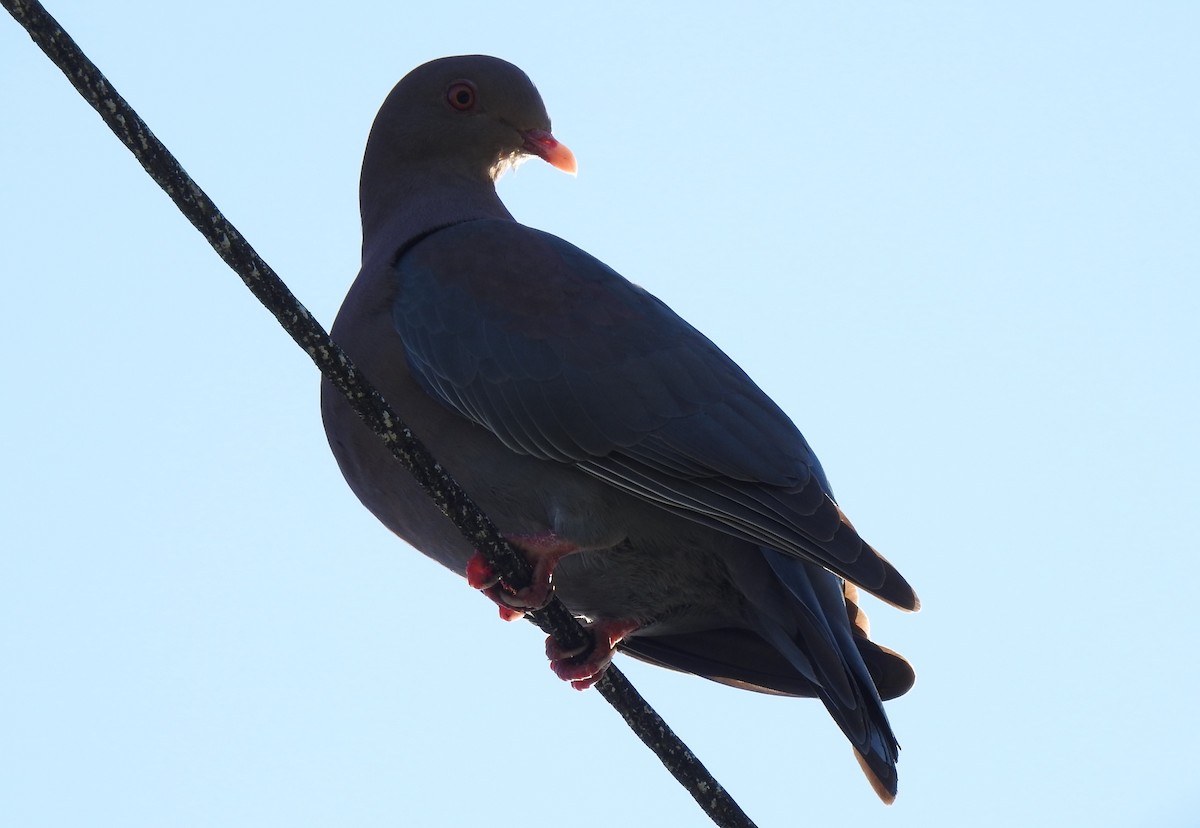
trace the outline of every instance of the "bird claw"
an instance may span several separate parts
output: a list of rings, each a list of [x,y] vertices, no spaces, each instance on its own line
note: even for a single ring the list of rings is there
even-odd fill
[[[465,574],[470,586],[478,590],[484,590],[499,583],[500,577],[495,571],[481,552],[476,551],[467,564]]]
[[[601,679],[614,657],[617,644],[640,626],[637,622],[629,620],[611,620],[591,623],[584,628],[592,640],[587,644],[571,648],[563,647],[553,637],[547,638],[546,649],[551,669],[561,680],[568,681],[575,690],[587,690]]]
[[[503,582],[481,551],[476,551],[467,564],[465,573],[469,584],[482,592],[500,606],[500,618],[507,621],[519,619],[527,612],[545,607],[553,595],[553,571],[562,557],[575,551],[579,548],[562,540],[550,532],[531,535],[516,535],[506,536],[510,544],[526,553],[534,569],[530,585],[520,589],[514,589]]]
[[[544,607],[550,600],[552,593],[552,586],[549,578],[536,580],[528,587],[518,590],[514,590],[501,580],[480,552],[476,552],[468,562],[466,569],[466,576],[469,584],[480,591],[498,605],[501,619],[507,621],[519,620],[526,612]],[[539,575],[535,567],[535,578]]]

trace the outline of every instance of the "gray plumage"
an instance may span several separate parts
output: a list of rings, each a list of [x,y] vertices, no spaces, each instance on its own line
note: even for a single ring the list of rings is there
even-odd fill
[[[364,159],[360,200],[364,228],[363,266],[336,319],[333,336],[433,453],[510,538],[551,538],[572,548],[553,571],[554,594],[589,621],[624,623],[618,649],[651,662],[748,689],[820,698],[854,747],[877,792],[888,802],[895,794],[897,745],[880,702],[907,691],[914,675],[903,658],[869,641],[853,583],[902,609],[917,609],[916,595],[896,570],[859,537],[836,504],[820,463],[790,419],[719,349],[656,298],[560,238],[517,224],[495,194],[494,179],[508,162],[528,153],[573,170],[571,155],[550,137],[550,122],[536,88],[518,68],[494,58],[467,55],[418,66],[395,87],[375,120]],[[426,554],[462,575],[474,551],[331,386],[322,386],[322,411],[331,447],[351,488],[384,524]]]

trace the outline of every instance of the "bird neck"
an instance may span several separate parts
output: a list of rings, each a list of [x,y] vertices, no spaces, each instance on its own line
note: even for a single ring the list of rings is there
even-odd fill
[[[433,165],[393,168],[385,175],[376,175],[365,165],[360,186],[360,209],[363,227],[363,263],[382,257],[389,258],[410,241],[439,228],[466,221],[485,218],[514,219],[499,198],[491,179],[448,168],[439,168]]]

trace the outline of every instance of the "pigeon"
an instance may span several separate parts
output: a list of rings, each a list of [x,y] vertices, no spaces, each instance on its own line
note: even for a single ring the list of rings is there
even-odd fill
[[[547,644],[552,670],[580,690],[598,681],[617,651],[657,665],[758,692],[819,699],[852,745],[869,782],[886,803],[896,797],[898,745],[881,703],[910,689],[915,675],[904,657],[870,640],[859,588],[902,610],[917,610],[918,597],[897,570],[862,539],[836,503],[822,466],[794,423],[725,353],[660,300],[568,241],[518,223],[497,196],[495,182],[506,169],[534,157],[574,175],[575,155],[554,137],[542,97],[521,69],[498,58],[472,54],[423,63],[398,82],[381,107],[367,140],[361,176],[362,266],[336,318],[332,335],[403,420],[534,567],[534,583],[518,591],[504,584],[327,380],[322,386],[321,407],[327,438],[342,473],[359,500],[392,532],[487,594],[510,620],[557,597],[587,625],[594,646],[575,652]]]

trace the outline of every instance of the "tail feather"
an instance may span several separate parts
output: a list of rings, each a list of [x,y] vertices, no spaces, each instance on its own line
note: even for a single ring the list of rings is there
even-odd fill
[[[856,748],[853,754],[875,792],[885,804],[890,805],[894,802],[897,792],[895,771],[892,767],[890,778],[886,781],[878,775],[872,765]]]
[[[859,648],[858,638],[866,638],[866,617],[845,591],[841,580],[824,569],[764,548],[763,554],[782,584],[795,599],[793,606],[797,622],[793,638],[780,629],[762,631],[790,662],[794,651],[801,656],[793,662],[798,670],[818,668],[810,678],[817,687],[818,694],[831,716],[851,743],[872,787],[884,802],[893,802],[897,789],[896,765],[899,747],[884,710],[875,682]],[[762,625],[769,628],[777,623],[764,617]],[[780,637],[787,638],[788,643],[779,645]]]
[[[886,701],[900,696],[909,691],[915,682],[915,671],[904,657],[889,648],[870,640],[869,619],[859,605],[858,591],[854,584],[843,580],[843,592],[847,613],[856,645],[882,701]]]
[[[881,702],[903,694],[912,686],[916,675],[903,657],[869,640],[869,625],[854,585],[822,568],[793,557],[761,547],[761,558],[742,559],[730,570],[739,587],[754,597],[747,626],[630,636],[618,645],[623,652],[654,664],[696,674],[727,685],[766,693],[819,698],[853,747],[856,758],[878,796],[889,805],[895,798],[897,787],[896,764],[899,748]]]

